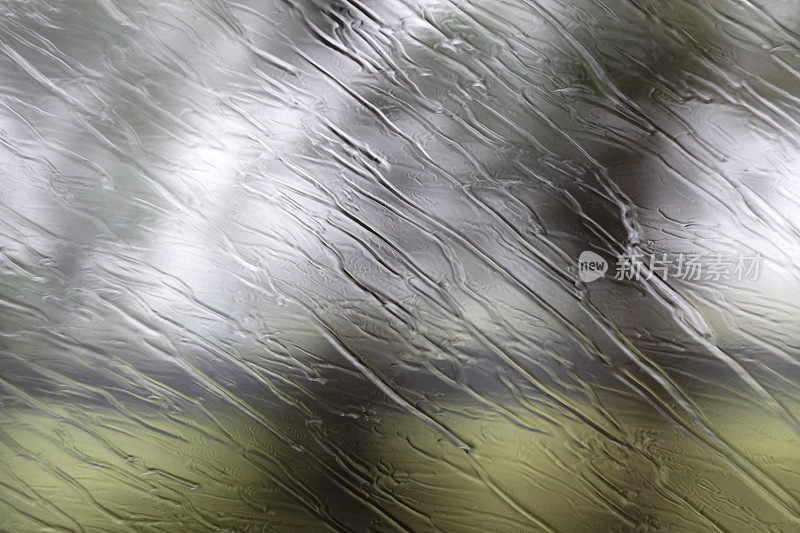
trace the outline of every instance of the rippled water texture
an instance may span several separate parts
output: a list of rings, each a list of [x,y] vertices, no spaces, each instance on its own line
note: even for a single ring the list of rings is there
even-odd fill
[[[800,518],[800,15],[795,0],[88,0],[0,0],[0,531],[565,531],[799,531]],[[714,275],[713,266],[743,255],[759,261],[748,276]],[[704,273],[679,270],[686,256],[698,256]],[[665,258],[679,269],[658,271],[652,258]],[[623,273],[624,257],[643,269],[634,276]]]

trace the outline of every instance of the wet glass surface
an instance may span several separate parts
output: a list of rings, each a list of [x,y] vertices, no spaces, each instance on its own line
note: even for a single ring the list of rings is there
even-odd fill
[[[796,531],[800,526],[800,177],[800,11],[789,0],[294,0],[276,1],[0,0],[0,531],[31,531]]]

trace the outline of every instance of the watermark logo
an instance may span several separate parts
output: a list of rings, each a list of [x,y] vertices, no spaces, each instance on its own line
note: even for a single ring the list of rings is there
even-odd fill
[[[654,276],[666,281],[671,278],[689,281],[729,281],[756,280],[760,272],[761,255],[757,254],[750,256],[742,254],[736,255],[727,255],[719,254],[707,256],[680,253],[675,255],[634,253],[617,256],[614,280],[649,280]],[[578,272],[580,280],[587,283],[604,277],[610,266],[602,256],[590,251],[585,251],[580,254],[578,261]]]
[[[608,269],[608,262],[601,256],[591,251],[583,251],[579,257],[578,262],[578,272],[580,280],[586,283],[591,282],[604,277]]]

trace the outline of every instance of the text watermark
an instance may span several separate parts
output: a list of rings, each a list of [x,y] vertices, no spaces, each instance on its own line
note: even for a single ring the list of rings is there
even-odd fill
[[[633,253],[618,255],[612,279],[621,280],[648,280],[655,276],[663,280],[676,279],[691,281],[733,281],[756,280],[760,274],[761,254],[714,254],[706,256],[699,254],[689,254],[685,253],[671,254],[664,253],[656,254]],[[578,260],[578,275],[583,282],[589,282],[605,277],[610,267],[605,258],[591,251],[583,251]]]

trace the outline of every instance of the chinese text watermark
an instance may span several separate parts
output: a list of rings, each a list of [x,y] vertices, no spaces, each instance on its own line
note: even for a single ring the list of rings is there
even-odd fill
[[[672,254],[663,253],[657,254],[632,253],[619,255],[613,273],[613,278],[617,280],[648,280],[655,276],[663,280],[676,279],[691,281],[733,281],[756,280],[760,274],[761,256],[757,253],[752,255],[742,254],[713,254],[708,256],[684,253]],[[591,251],[583,251],[578,260],[578,273],[582,282],[589,282],[604,277],[609,268],[608,262],[601,256]]]

